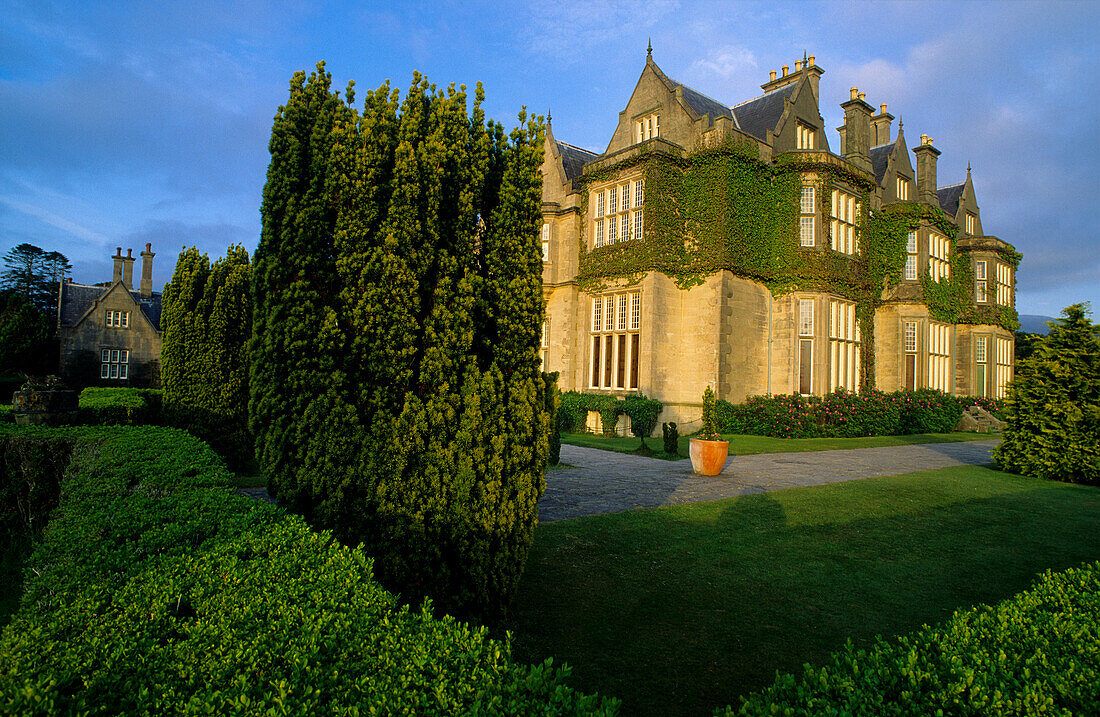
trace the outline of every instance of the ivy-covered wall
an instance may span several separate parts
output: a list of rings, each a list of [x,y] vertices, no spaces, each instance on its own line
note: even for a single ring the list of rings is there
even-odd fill
[[[681,290],[697,286],[721,270],[765,285],[776,299],[795,291],[826,292],[856,303],[862,339],[860,384],[865,390],[875,386],[874,318],[877,307],[891,301],[905,271],[907,232],[924,224],[949,238],[950,247],[950,276],[936,283],[922,271],[920,283],[931,317],[941,322],[996,325],[1011,330],[1019,326],[1014,308],[974,305],[971,255],[956,248],[958,229],[943,211],[931,206],[906,202],[872,210],[875,184],[871,175],[826,152],[784,154],[774,163],[762,162],[756,143],[733,139],[678,156],[663,147],[642,148],[585,175],[586,189],[581,192],[582,216],[587,216],[589,189],[619,176],[628,169],[641,165],[645,179],[645,238],[589,249],[586,231],[579,231],[578,288],[593,294],[603,290],[610,283],[635,285],[650,271],[669,276]],[[831,198],[834,187],[859,197],[859,254],[848,255],[831,250]],[[814,247],[800,247],[798,230],[800,190],[805,181],[817,187],[818,228]],[[1003,249],[1002,258],[1016,266],[1020,255]]]

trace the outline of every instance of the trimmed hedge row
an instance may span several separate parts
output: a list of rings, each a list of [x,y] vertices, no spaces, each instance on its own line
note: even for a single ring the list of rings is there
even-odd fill
[[[162,420],[162,405],[163,391],[156,389],[144,389],[124,387],[89,387],[82,390],[79,396],[79,413],[78,422],[85,425],[142,425],[159,424]]]
[[[27,562],[25,591],[20,609],[0,637],[0,714],[78,713],[297,714],[364,712],[387,714],[614,714],[617,702],[575,692],[563,682],[569,669],[547,663],[532,667],[513,664],[508,643],[490,639],[486,630],[432,615],[430,605],[410,610],[372,580],[371,562],[362,551],[341,546],[327,532],[313,532],[300,517],[233,493],[223,462],[201,441],[177,429],[143,427],[38,429],[0,426],[0,445],[70,446],[72,454],[49,525]],[[9,471],[7,482],[17,486],[21,475]]]
[[[821,668],[806,665],[801,676],[781,675],[771,687],[746,697],[736,712],[730,707],[715,713],[729,715],[950,715],[1100,714],[1100,562],[1059,573],[1045,572],[1030,589],[996,605],[956,612],[945,624],[888,642],[880,639],[873,648],[856,650],[850,643]]]
[[[631,430],[634,435],[643,439],[650,436],[657,424],[657,418],[663,407],[660,401],[648,398],[641,394],[632,394],[621,400],[614,395],[592,394],[570,391],[561,394],[558,422],[560,430],[564,432],[580,432],[586,430],[587,412],[594,411],[600,413],[604,436],[613,435],[619,416],[625,414],[631,417]]]
[[[752,396],[741,404],[735,405],[725,401],[718,401],[718,423],[722,433],[757,435],[790,438],[833,437],[850,437],[951,432],[957,427],[965,406],[975,403],[973,399],[964,399],[933,389],[887,393],[876,391],[853,393],[841,389],[824,397],[792,395]]]

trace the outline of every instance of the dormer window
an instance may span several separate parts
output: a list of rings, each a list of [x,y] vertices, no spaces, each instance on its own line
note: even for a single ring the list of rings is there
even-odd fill
[[[636,120],[635,126],[636,142],[643,142],[656,137],[660,136],[659,123],[659,115],[655,114],[651,114]]]
[[[797,125],[796,149],[815,149],[815,131],[813,127],[799,122]]]
[[[965,232],[971,235],[976,235],[976,218],[973,213],[967,212],[965,218]]]
[[[896,178],[896,196],[898,201],[909,201],[909,185],[910,183],[908,179],[900,176]]]

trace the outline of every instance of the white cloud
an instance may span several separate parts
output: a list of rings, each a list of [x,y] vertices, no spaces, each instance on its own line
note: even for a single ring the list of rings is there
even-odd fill
[[[82,226],[42,208],[0,195],[0,202],[24,214],[35,217],[44,223],[68,233],[78,238],[89,240],[105,246],[109,244],[111,240],[104,235]]]
[[[690,67],[688,73],[694,77],[712,76],[728,80],[738,74],[759,68],[754,53],[745,48],[733,45],[727,45],[711,51],[707,56],[695,61]]]

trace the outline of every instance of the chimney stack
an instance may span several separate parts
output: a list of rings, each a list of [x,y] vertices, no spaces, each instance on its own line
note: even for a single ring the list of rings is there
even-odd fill
[[[152,260],[155,255],[151,250],[151,243],[147,243],[145,250],[141,253],[142,261],[142,270],[140,286],[140,294],[143,298],[147,298],[151,297],[152,289]]]
[[[781,69],[782,74],[777,78],[777,71],[769,71],[769,81],[760,87],[766,92],[770,92],[792,84],[801,80],[803,74],[808,78],[816,98],[818,94],[819,80],[824,71],[814,65],[814,55],[795,62],[795,73],[790,73],[790,65],[783,65]]]
[[[116,247],[116,254],[112,257],[113,261],[113,267],[112,284],[123,279],[123,263],[124,259],[121,255],[121,247]]]
[[[869,153],[871,139],[871,117],[873,109],[864,99],[864,93],[860,93],[856,87],[851,87],[851,99],[841,105],[845,113],[845,120],[842,135],[844,157],[858,167],[867,171],[873,171]]]
[[[126,257],[122,257],[123,267],[123,284],[127,290],[133,290],[133,266],[135,259],[132,255],[132,249],[128,249]]]
[[[884,103],[880,105],[880,113],[872,118],[871,123],[872,146],[879,146],[884,144],[888,144],[891,140],[891,127],[894,116],[886,112],[887,105]]]
[[[774,81],[776,78],[776,74],[777,74],[775,70],[773,70],[769,72],[769,82]]]
[[[926,135],[921,135],[921,144],[913,150],[917,163],[916,179],[918,192],[918,200],[922,203],[937,207],[940,207],[937,192],[937,165],[938,157],[941,153],[938,149],[934,148],[932,142],[933,140]]]

